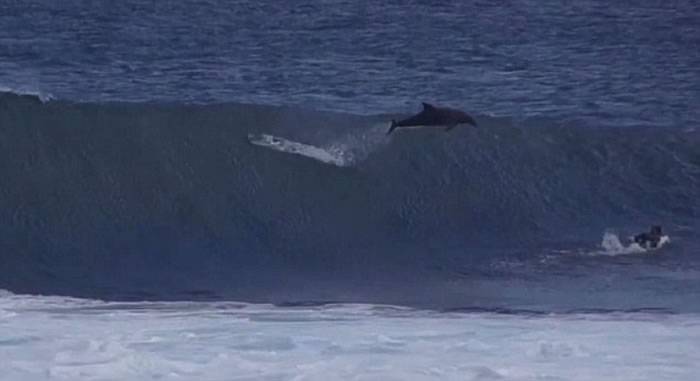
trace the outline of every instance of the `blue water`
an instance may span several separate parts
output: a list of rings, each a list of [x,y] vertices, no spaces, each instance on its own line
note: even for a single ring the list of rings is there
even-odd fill
[[[700,5],[694,2],[513,1],[503,5],[486,2],[393,2],[335,1],[313,2],[151,2],[130,0],[117,3],[30,1],[0,3],[0,174],[5,180],[0,186],[0,288],[20,292],[121,299],[226,299],[294,304],[342,301],[392,303],[441,309],[482,309],[542,311],[623,310],[699,311],[699,291],[700,137]],[[463,109],[479,120],[479,130],[439,131],[404,131],[387,139],[384,124],[393,117],[418,112],[422,100]],[[276,134],[317,146],[344,150],[355,159],[343,168],[250,145],[248,134]],[[652,224],[663,224],[672,242],[657,252],[617,256],[598,247],[605,232],[614,231],[623,240]]]
[[[237,2],[198,1],[185,4],[128,0],[108,5],[85,2],[58,3],[50,1],[4,2],[0,7],[0,82],[6,86],[41,91],[62,99],[95,100],[161,100],[204,103],[230,101],[295,105],[361,113],[413,111],[421,99],[450,104],[481,112],[512,117],[535,116],[582,119],[597,125],[640,125],[680,127],[698,123],[700,47],[700,6],[694,1],[605,2],[514,1],[507,3],[435,1],[431,2],[299,1],[293,5],[271,1]]]

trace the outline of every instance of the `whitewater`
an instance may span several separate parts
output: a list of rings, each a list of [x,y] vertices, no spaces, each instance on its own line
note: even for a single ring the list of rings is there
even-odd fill
[[[150,380],[154,379],[243,380],[430,380],[589,380],[612,379],[645,380],[695,380],[700,367],[700,318],[696,315],[678,315],[650,312],[595,314],[544,314],[476,312],[469,313],[421,311],[398,306],[351,304],[276,307],[271,305],[224,302],[119,303],[56,297],[35,297],[15,295],[5,292],[0,297],[0,380]]]

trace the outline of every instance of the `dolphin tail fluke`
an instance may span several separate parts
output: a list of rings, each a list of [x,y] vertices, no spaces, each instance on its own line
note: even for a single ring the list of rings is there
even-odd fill
[[[397,122],[394,120],[392,120],[391,123],[389,130],[387,131],[387,135],[391,134],[393,130],[397,127]]]

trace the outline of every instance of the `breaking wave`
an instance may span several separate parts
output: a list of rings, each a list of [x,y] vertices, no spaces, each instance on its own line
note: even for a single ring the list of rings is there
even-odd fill
[[[163,297],[230,295],[241,300],[265,299],[272,290],[282,299],[310,291],[314,298],[351,300],[374,294],[385,280],[399,278],[418,284],[456,268],[467,268],[486,259],[491,249],[523,248],[571,236],[597,241],[601,230],[609,226],[637,226],[684,221],[693,224],[700,212],[700,135],[694,129],[602,128],[546,119],[518,121],[477,115],[480,129],[418,129],[385,136],[386,122],[396,115],[363,116],[292,108],[238,104],[194,105],[171,104],[42,102],[35,96],[0,93],[0,249],[0,288],[16,291],[109,297]],[[307,290],[304,281],[312,278],[325,286]]]

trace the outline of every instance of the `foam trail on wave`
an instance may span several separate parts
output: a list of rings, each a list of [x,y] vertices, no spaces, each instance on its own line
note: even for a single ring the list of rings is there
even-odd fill
[[[374,150],[387,142],[382,131],[387,127],[383,124],[374,124],[370,129],[359,133],[353,132],[343,135],[323,145],[318,146],[299,142],[269,134],[248,134],[248,138],[251,144],[272,149],[277,151],[299,155],[320,161],[324,163],[344,167],[350,166],[366,158]]]
[[[325,163],[343,167],[348,166],[352,163],[352,159],[345,156],[343,151],[329,151],[323,148],[290,140],[284,138],[266,134],[248,134],[249,141],[253,144],[282,152],[299,155],[317,160]]]

